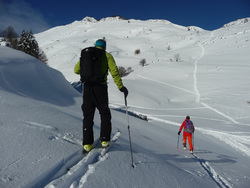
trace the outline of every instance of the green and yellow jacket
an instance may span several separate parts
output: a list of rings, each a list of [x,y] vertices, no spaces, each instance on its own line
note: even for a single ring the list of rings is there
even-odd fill
[[[105,51],[105,55],[107,56],[102,56],[101,72],[104,74],[106,71],[106,74],[104,78],[105,79],[105,83],[103,84],[107,84],[107,80],[108,72],[107,70],[109,70],[112,76],[114,81],[118,88],[119,89],[121,89],[123,86],[122,80],[120,75],[115,61],[112,55],[109,53]],[[77,64],[76,64],[74,68],[74,72],[77,74],[80,74],[80,59]]]

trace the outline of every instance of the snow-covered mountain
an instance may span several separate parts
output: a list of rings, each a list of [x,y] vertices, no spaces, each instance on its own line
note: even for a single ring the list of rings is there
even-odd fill
[[[250,139],[249,92],[250,82],[249,78],[250,66],[249,62],[250,38],[250,18],[234,21],[215,31],[206,31],[197,27],[182,27],[164,20],[125,20],[118,17],[106,18],[99,21],[88,17],[68,25],[56,27],[36,35],[39,45],[47,55],[49,67],[30,56],[6,47],[0,47],[0,95],[1,107],[0,122],[0,187],[46,187],[50,188],[69,187],[146,187],[237,187],[244,188],[249,186]],[[129,115],[135,168],[131,168],[131,163],[126,114],[124,112],[124,101],[122,93],[118,90],[110,77],[109,86],[110,106],[112,110],[113,135],[116,140],[104,157],[99,149],[95,149],[85,158],[81,153],[81,134],[82,114],[80,106],[82,102],[81,95],[69,83],[80,81],[78,76],[74,74],[73,69],[78,60],[82,48],[93,45],[96,39],[105,37],[107,41],[107,50],[113,54],[118,66],[131,67],[133,71],[122,80],[129,91],[128,101],[129,111],[134,114],[142,114],[147,116],[148,122]],[[190,115],[196,129],[194,136],[194,156],[182,149],[180,136],[178,149],[178,129],[186,115]],[[95,114],[95,138],[98,139],[100,122],[98,112]],[[146,66],[142,67],[139,63],[142,59],[146,59]],[[141,50],[139,54],[134,54],[137,49]]]

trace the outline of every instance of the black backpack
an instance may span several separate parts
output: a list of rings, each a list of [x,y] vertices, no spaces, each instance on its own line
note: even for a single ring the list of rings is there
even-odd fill
[[[105,51],[101,49],[94,47],[90,47],[86,48],[81,51],[80,64],[80,70],[81,82],[85,83],[89,85],[94,85],[99,84],[105,82],[105,81],[104,77],[108,70],[103,73],[102,75],[101,71],[102,55],[105,55]]]

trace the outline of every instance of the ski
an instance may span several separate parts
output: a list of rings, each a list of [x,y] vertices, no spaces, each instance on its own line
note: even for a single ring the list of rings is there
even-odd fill
[[[110,145],[106,147],[102,147],[101,144],[100,140],[96,143],[92,144],[94,145],[94,148],[88,152],[87,151],[83,149],[83,154],[85,155],[89,153],[94,150],[98,150],[101,149],[101,156],[104,156],[112,145],[114,144],[119,137],[121,133],[120,133],[119,129],[114,136],[112,138],[110,142]]]
[[[117,141],[120,136],[120,134],[121,134],[119,130],[118,130],[114,136],[112,137],[110,145],[108,147],[102,148],[101,155],[101,157],[105,156],[105,154],[109,151],[110,147],[112,147],[113,144]]]
[[[100,139],[95,140],[94,144],[94,148],[88,152],[81,148],[82,152],[82,158],[79,162],[83,161],[83,164],[87,162],[84,161],[88,161],[90,159],[91,162],[88,163],[90,164],[94,161],[97,159],[104,157],[109,150],[112,145],[117,141],[121,134],[119,130],[118,130],[114,136],[112,137],[110,146],[103,148],[101,145]],[[69,172],[73,167],[74,169],[74,164],[73,166],[67,168],[67,172]]]
[[[77,153],[79,153],[81,156],[79,160],[87,157],[87,156],[93,149],[91,151],[87,152],[83,147],[83,145],[81,145],[81,147]],[[100,139],[99,138],[95,140],[93,144],[94,148],[96,148],[99,144],[100,143]],[[71,170],[72,166],[67,168],[67,172]]]
[[[100,141],[100,139],[96,139],[93,144],[94,148],[88,152],[83,148],[83,145],[82,148],[82,154],[85,155],[89,153],[90,152],[99,145]]]

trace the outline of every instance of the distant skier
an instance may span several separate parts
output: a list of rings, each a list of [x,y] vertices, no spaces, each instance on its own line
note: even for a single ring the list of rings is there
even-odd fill
[[[182,124],[179,130],[178,134],[179,136],[181,132],[184,127],[183,136],[183,146],[185,150],[187,148],[186,143],[188,137],[188,139],[190,152],[193,153],[192,135],[194,133],[195,129],[193,123],[190,119],[190,116],[186,116],[186,117],[185,121]]]
[[[123,86],[123,83],[113,56],[110,53],[106,52],[106,40],[100,39],[95,42],[95,47],[91,47],[83,49],[81,53],[81,57],[79,62],[75,66],[74,71],[76,74],[80,74],[83,85],[83,100],[82,109],[84,118],[83,119],[83,145],[84,149],[88,152],[93,149],[94,135],[93,130],[95,109],[98,108],[101,119],[100,138],[102,143],[102,147],[107,147],[110,145],[111,129],[112,129],[111,122],[111,113],[109,108],[107,79],[108,71],[109,70],[119,90],[124,93],[127,98],[128,92],[127,88]]]

